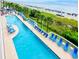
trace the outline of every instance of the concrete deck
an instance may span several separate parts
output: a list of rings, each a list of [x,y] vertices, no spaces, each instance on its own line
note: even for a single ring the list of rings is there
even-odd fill
[[[22,17],[16,14],[16,15],[28,28],[40,38],[52,51],[56,53],[54,54],[57,54],[60,58],[61,59],[73,59],[71,55],[66,52],[54,42],[53,43],[50,39],[46,38],[37,31],[26,21],[24,21]]]
[[[13,40],[11,39],[11,37],[10,38],[8,33],[6,25],[7,25],[6,19],[5,16],[0,16],[0,22],[1,22],[2,30],[0,29],[0,31],[2,31],[2,33],[3,35],[2,35],[3,36],[2,39],[0,39],[0,40],[3,40],[4,41],[3,47],[5,47],[3,48],[4,49],[4,52],[5,54],[4,55],[1,54],[0,56],[0,59],[18,59],[17,54],[16,54],[16,51],[14,46]],[[5,57],[3,58],[3,56]],[[1,36],[1,35],[0,35]],[[1,48],[0,48],[1,49]],[[1,51],[0,51],[1,52]],[[2,57],[1,56],[2,56]]]
[[[3,34],[2,34],[2,25],[1,24],[2,24],[1,21],[0,21],[0,59],[4,59],[5,56],[5,54],[4,54],[4,40],[2,40],[3,39]],[[1,18],[1,17],[0,17]],[[0,20],[1,20],[1,19]]]

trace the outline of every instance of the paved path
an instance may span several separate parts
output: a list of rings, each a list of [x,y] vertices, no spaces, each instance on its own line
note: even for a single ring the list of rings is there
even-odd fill
[[[2,32],[2,22],[1,24],[2,17],[0,15],[0,59],[4,59],[4,41],[1,39],[3,39]]]
[[[2,26],[2,32],[3,33],[2,36],[4,37],[2,39],[0,39],[2,41],[5,43],[2,45],[2,43],[0,43],[0,46],[4,47],[4,52],[3,51],[0,51],[1,53],[0,53],[0,59],[3,59],[3,57],[2,56],[5,56],[5,58],[4,59],[18,59],[17,54],[14,46],[13,40],[11,39],[11,37],[10,38],[8,33],[6,25],[7,25],[6,19],[5,16],[0,16],[0,23],[2,23],[0,27]],[[6,53],[3,55],[4,52]],[[0,48],[0,50],[3,48]],[[1,30],[1,29],[0,29]],[[1,32],[1,31],[0,32]],[[0,35],[1,36],[1,35]]]

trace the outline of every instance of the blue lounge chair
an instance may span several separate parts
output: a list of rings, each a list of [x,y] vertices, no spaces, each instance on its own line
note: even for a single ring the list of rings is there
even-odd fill
[[[36,30],[39,31],[38,25],[37,27],[36,25]]]
[[[45,33],[44,31],[44,35],[47,39],[48,35],[46,32]]]
[[[15,31],[11,25],[9,25],[8,28],[8,32],[11,33],[15,32]]]
[[[52,39],[54,36],[54,34],[53,34],[48,38]]]
[[[61,46],[62,44],[62,39],[61,37],[58,43],[58,46]]]
[[[37,26],[33,27],[36,29],[37,29]]]
[[[39,33],[41,30],[39,27],[38,29]]]
[[[68,51],[69,43],[67,41],[64,47],[64,50],[67,51]]]
[[[57,35],[53,37],[52,40],[55,42],[57,38]]]
[[[43,31],[43,35],[44,37],[46,33]]]
[[[13,29],[8,29],[8,32],[11,33],[15,32],[15,30]]]
[[[42,34],[43,33],[42,29],[40,33]]]
[[[13,29],[11,29],[10,32],[11,33],[15,32],[15,30]]]
[[[38,29],[38,27],[36,26],[37,31]]]
[[[54,35],[55,34],[52,34],[52,38]]]
[[[47,32],[45,36],[47,39],[48,35]]]
[[[13,27],[8,27],[8,32],[10,32],[12,28]]]
[[[73,58],[77,58],[78,54],[78,49],[76,48],[75,47],[72,53]]]

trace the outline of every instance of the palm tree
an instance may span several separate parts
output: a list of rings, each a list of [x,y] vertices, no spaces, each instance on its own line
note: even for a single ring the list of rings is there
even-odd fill
[[[52,24],[52,18],[51,17],[47,17],[46,20],[47,26],[46,24],[47,28],[47,33],[49,29],[48,27]]]
[[[41,13],[38,11],[35,12],[35,16],[37,19],[37,24],[41,16]]]
[[[24,6],[23,11],[24,15],[26,15],[26,17],[29,17],[29,9],[25,7]]]
[[[33,10],[30,10],[30,15],[28,16],[32,17],[35,17],[36,10],[35,12],[34,8]]]
[[[40,14],[37,14],[37,23],[38,23],[40,18]]]
[[[45,20],[45,16],[44,15],[40,15],[41,21],[41,29],[43,25],[43,20]]]

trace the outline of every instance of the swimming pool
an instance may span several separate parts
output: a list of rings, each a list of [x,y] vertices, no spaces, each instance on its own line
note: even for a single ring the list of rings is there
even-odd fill
[[[19,20],[19,18],[14,15],[9,15],[11,16],[6,16],[7,21],[8,23],[17,25],[18,29],[19,29],[19,33],[18,34],[13,40],[16,50],[17,54],[19,59],[59,59],[59,57],[51,50],[36,36],[32,31]]]

